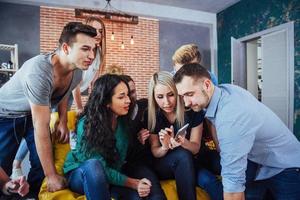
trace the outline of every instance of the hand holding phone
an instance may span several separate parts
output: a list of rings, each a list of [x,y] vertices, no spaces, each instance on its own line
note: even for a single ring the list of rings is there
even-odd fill
[[[189,125],[189,123],[186,124],[181,128],[178,130],[174,138],[176,139],[174,140],[178,140],[179,135],[180,136],[185,137],[187,132],[186,131]]]

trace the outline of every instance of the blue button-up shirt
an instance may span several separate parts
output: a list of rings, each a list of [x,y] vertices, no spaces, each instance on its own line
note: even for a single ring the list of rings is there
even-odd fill
[[[237,86],[226,84],[222,84],[215,87],[213,95],[206,112],[206,117],[215,125],[219,144],[221,152],[222,178],[224,192],[243,192],[245,189],[245,173],[247,166],[247,159],[248,159],[260,165],[258,172],[257,170],[256,180],[261,180],[269,178],[279,173],[287,168],[300,167],[300,144],[294,135],[277,116],[267,107],[259,101],[247,91]]]

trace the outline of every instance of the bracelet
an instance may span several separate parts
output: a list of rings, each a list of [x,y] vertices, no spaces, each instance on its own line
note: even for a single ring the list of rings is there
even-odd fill
[[[161,148],[162,150],[167,151],[170,149],[168,148],[167,148],[162,145]]]

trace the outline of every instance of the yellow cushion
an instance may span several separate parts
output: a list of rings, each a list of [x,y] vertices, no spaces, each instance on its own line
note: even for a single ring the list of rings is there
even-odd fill
[[[85,196],[74,193],[68,189],[63,190],[52,193],[47,191],[47,187],[46,178],[45,178],[42,184],[39,195],[39,199],[44,200],[76,200],[74,199],[81,200],[86,199]],[[55,142],[54,143],[53,147],[54,157],[54,161],[57,172],[62,175],[63,174],[63,170],[62,169],[65,159],[66,155],[70,149],[70,148],[69,144],[62,144]],[[74,130],[74,129],[76,122],[76,112],[72,111],[68,111],[68,128]],[[50,129],[52,130],[59,120],[58,113],[52,113],[51,116]]]
[[[162,188],[163,189],[168,200],[179,200],[176,189],[176,184],[175,180],[163,180],[165,181],[160,181]],[[208,200],[210,199],[208,195],[205,191],[198,187],[196,187],[196,194],[197,200]]]
[[[47,187],[46,178],[45,178],[41,187],[39,195],[39,200],[82,200],[86,199],[84,195],[81,195],[74,193],[68,189],[66,189],[52,193],[47,191]],[[53,146],[54,146],[53,153],[54,151],[54,160],[56,169],[58,173],[62,175],[63,173],[62,169],[64,164],[65,158],[70,148],[69,144],[60,144],[55,142]],[[162,187],[166,195],[168,200],[178,200],[176,189],[176,185],[174,180],[166,180],[161,182]],[[73,110],[68,113],[68,129],[74,129],[76,122],[76,114]],[[209,197],[205,191],[198,187],[196,188],[197,196],[197,200],[209,200]],[[53,113],[51,117],[51,121],[50,125],[52,129],[54,125],[55,125],[58,119],[58,113]]]

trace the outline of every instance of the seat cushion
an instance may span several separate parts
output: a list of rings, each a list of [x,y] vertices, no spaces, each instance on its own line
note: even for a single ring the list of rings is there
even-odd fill
[[[39,195],[39,200],[81,200],[86,199],[84,195],[80,195],[75,193],[68,189],[66,189],[52,193],[47,191],[47,182],[46,177],[42,184]],[[54,161],[56,169],[59,174],[63,175],[63,170],[62,170],[65,159],[67,154],[70,149],[70,144],[62,144],[54,142],[53,148],[54,156]],[[178,200],[176,189],[176,185],[175,180],[166,180],[161,182],[162,187],[166,195],[168,200]],[[68,129],[74,129],[76,122],[76,114],[73,110],[68,113]],[[207,193],[203,190],[198,187],[196,188],[197,194],[197,200],[209,200]],[[58,119],[58,113],[53,113],[51,117],[51,121],[50,126],[54,127]]]

